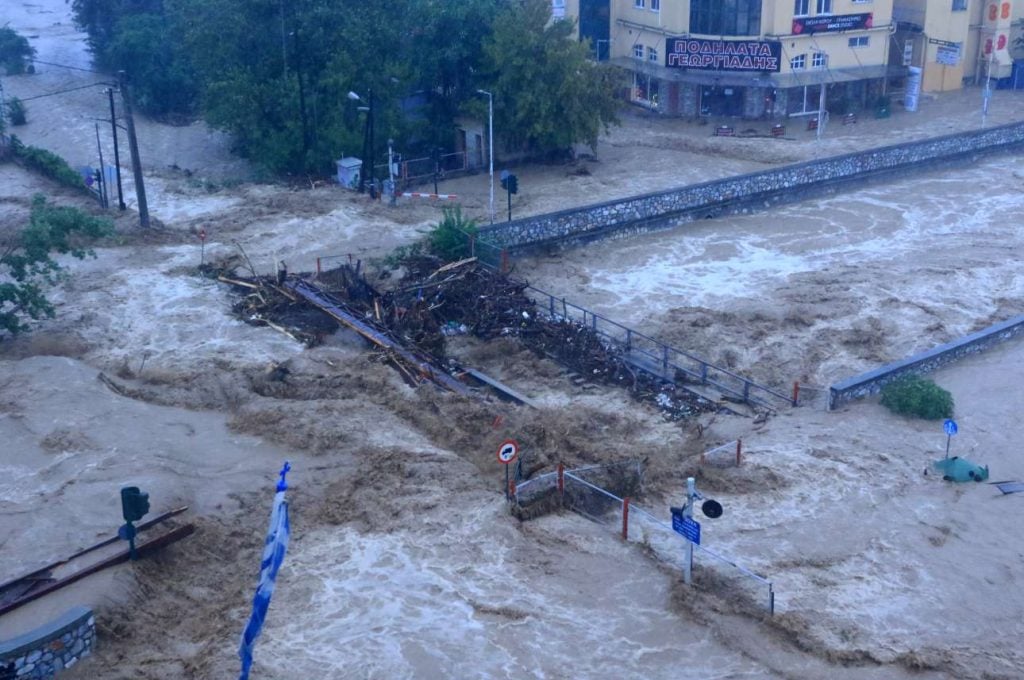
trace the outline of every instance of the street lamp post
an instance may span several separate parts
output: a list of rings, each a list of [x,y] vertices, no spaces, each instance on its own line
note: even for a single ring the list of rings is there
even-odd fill
[[[488,122],[489,134],[489,164],[490,186],[489,213],[490,224],[494,224],[494,180],[493,157],[493,96],[491,92],[479,89],[478,93],[488,96],[489,104],[488,110],[489,112]]]
[[[373,152],[374,138],[373,113],[373,90],[369,90],[368,106],[362,107],[358,107],[358,110],[367,112],[367,118],[364,129],[363,166],[360,170],[360,177],[358,189],[361,194],[365,191],[365,184],[366,172],[369,172],[371,188],[374,183]],[[357,93],[350,91],[347,96],[349,100],[358,101],[364,101]]]

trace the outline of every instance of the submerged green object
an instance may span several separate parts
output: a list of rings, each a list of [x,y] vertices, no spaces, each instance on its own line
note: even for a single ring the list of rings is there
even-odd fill
[[[955,456],[934,461],[933,467],[943,475],[943,479],[947,481],[964,482],[974,481],[979,482],[986,480],[989,476],[988,466],[983,467],[961,457]]]

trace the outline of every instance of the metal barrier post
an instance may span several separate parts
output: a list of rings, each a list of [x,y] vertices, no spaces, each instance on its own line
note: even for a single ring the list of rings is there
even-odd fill
[[[558,492],[560,496],[564,496],[564,466],[563,462],[558,464],[557,479],[557,486]]]
[[[631,351],[632,347],[631,348],[632,342],[632,330],[627,328],[626,333],[626,337],[625,350],[627,353]]]
[[[508,500],[514,500],[516,495],[516,484],[515,479],[510,479],[508,483]]]
[[[316,263],[316,271],[317,277],[318,279],[320,275],[322,270],[321,267],[321,258],[317,256]]]
[[[708,364],[701,362],[701,384],[706,385],[708,378]]]
[[[751,384],[749,380],[744,380],[744,384],[743,397],[745,403],[749,403],[749,398],[750,384]]]
[[[669,349],[667,345],[662,345],[662,364],[663,370],[667,371],[668,367],[669,358]]]
[[[630,497],[624,497],[622,504],[622,513],[623,517],[622,522],[622,537],[624,540],[628,540],[628,524]]]
[[[793,385],[793,389],[792,404],[794,407],[798,406],[799,390],[799,382],[795,381]]]
[[[742,439],[737,439],[736,446],[736,464],[738,468],[741,464],[742,446]]]
[[[773,617],[775,610],[775,597],[772,583],[769,583],[769,601],[768,606],[769,614]]]

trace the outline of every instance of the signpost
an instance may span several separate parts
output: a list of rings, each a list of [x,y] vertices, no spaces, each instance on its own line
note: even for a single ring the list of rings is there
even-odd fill
[[[201,266],[203,266],[205,262],[205,242],[207,238],[207,233],[204,227],[199,229],[198,236],[201,242]]]
[[[505,486],[506,500],[510,500],[509,485],[509,466],[517,457],[519,446],[515,440],[507,439],[501,443],[496,453],[499,463],[503,464],[505,468]]]
[[[955,421],[951,419],[946,419],[944,422],[944,430],[947,435],[946,454],[946,458],[949,458],[950,441],[952,436],[956,435],[958,432],[958,427]]]

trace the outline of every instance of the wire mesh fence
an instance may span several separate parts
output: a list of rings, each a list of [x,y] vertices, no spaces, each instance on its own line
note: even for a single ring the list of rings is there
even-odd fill
[[[552,472],[522,482],[512,490],[511,498],[516,507],[548,510],[564,507],[612,528],[626,540],[641,545],[654,556],[685,571],[688,540],[674,530],[671,522],[634,503],[631,498],[642,491],[643,469],[639,461],[631,460],[618,463]],[[693,580],[702,590],[713,593],[737,607],[774,613],[774,590],[771,582],[727,557],[695,543]],[[737,440],[712,451],[731,449],[735,457]]]
[[[737,439],[726,443],[703,452],[700,457],[699,461],[701,466],[705,465],[713,467],[738,467],[742,461],[742,441]]]

